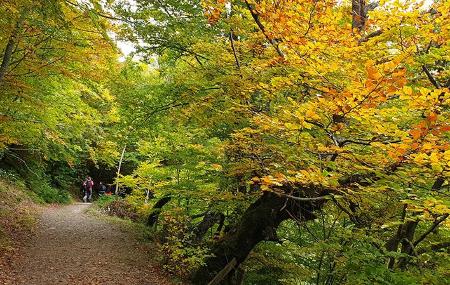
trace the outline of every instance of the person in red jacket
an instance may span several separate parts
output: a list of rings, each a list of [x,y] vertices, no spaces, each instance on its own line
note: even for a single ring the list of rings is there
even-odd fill
[[[94,184],[94,183],[91,177],[88,176],[84,182],[83,181],[84,195],[83,200],[86,204],[87,201],[91,202],[92,198],[92,191]]]

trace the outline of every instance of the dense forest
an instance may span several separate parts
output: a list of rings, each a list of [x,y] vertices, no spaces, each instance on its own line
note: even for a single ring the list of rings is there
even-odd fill
[[[98,205],[111,213],[146,225],[159,249],[158,254],[166,271],[194,284],[450,284],[450,1],[384,0],[376,1],[352,0],[2,0],[0,7],[0,178],[5,181],[22,181],[34,199],[49,203],[67,203],[77,198],[79,186],[86,175],[109,184],[117,195],[99,198]],[[118,45],[133,50],[124,56]]]

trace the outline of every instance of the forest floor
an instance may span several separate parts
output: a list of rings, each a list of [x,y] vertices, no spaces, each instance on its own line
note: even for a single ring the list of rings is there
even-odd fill
[[[51,206],[44,209],[35,234],[29,240],[21,252],[21,256],[14,260],[7,279],[0,280],[0,284],[25,284],[29,285],[76,284],[88,285],[99,284],[120,284],[135,285],[172,284],[166,276],[162,273],[154,259],[156,251],[149,243],[143,242],[138,233],[127,227],[109,221],[86,212],[89,208],[89,204],[76,203],[68,206]]]

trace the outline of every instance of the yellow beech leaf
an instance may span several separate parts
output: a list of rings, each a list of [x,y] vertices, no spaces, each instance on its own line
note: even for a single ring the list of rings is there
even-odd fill
[[[439,158],[437,154],[438,153],[433,152],[435,153],[431,153],[430,156],[430,162],[433,163],[437,163],[439,162]]]
[[[411,96],[413,91],[411,87],[409,86],[404,86],[403,89],[403,93],[406,95]]]
[[[439,214],[446,214],[450,213],[450,209],[445,205],[439,204],[440,205],[436,205],[433,210],[435,210],[433,211]]]
[[[311,110],[307,110],[306,113],[306,117],[313,119],[320,119],[320,116],[315,113],[315,112]]]
[[[428,142],[424,144],[423,143],[422,150],[430,150],[434,147],[433,146],[431,143]]]
[[[373,79],[377,80],[382,77],[382,76],[375,67],[371,66],[368,66],[367,69],[368,77],[369,79]]]
[[[428,155],[424,153],[421,153],[417,154],[414,158],[414,162],[418,163],[419,164],[424,164],[428,159]]]
[[[442,166],[438,163],[431,163],[431,166],[433,170],[438,172],[442,172],[443,170]]]
[[[444,160],[449,161],[450,161],[450,150],[446,150],[443,155]]]
[[[221,171],[222,170],[222,166],[218,164],[212,164],[212,168],[217,171]]]
[[[411,130],[410,133],[414,140],[416,140],[421,137],[421,132],[422,134],[421,130],[416,128],[416,129]]]

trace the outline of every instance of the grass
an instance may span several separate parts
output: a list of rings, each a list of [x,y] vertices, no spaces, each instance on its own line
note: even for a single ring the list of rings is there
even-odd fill
[[[114,200],[116,198],[113,196],[107,196],[96,201],[87,211],[89,214],[103,220],[118,226],[121,229],[125,231],[134,233],[139,238],[143,241],[147,242],[150,240],[154,241],[155,239],[154,231],[143,223],[137,222],[131,220],[109,215],[105,213],[103,209],[109,202]]]
[[[21,240],[25,239],[33,229],[37,220],[36,218],[37,208],[33,200],[36,199],[35,194],[30,195],[30,191],[27,191],[23,183],[9,181],[4,179],[0,179],[0,258],[5,255],[13,251]]]

